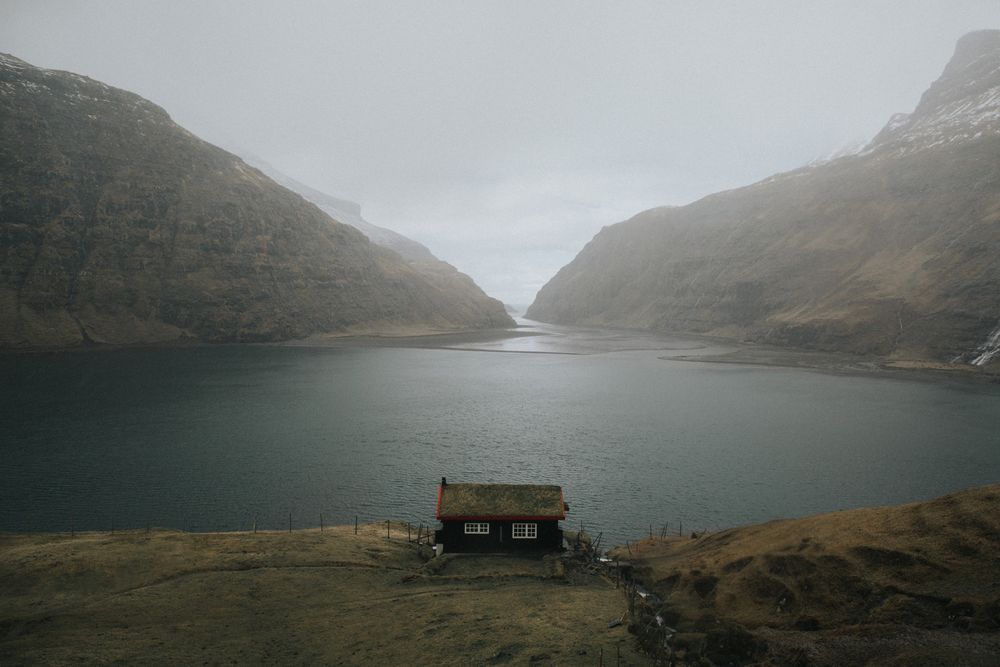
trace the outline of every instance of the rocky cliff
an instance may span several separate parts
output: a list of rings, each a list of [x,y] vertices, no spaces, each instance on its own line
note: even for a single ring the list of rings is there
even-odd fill
[[[465,329],[511,325],[501,303],[484,295],[470,280],[444,280],[417,270],[395,253],[373,244],[354,228],[336,222],[318,208],[230,154],[197,138],[172,122],[166,112],[141,97],[74,74],[37,68],[8,55],[0,58],[0,347],[61,347],[87,343],[158,343],[186,339],[209,341],[267,341],[303,337],[311,334],[388,329]]]
[[[985,365],[1000,362],[1000,56],[1000,31],[983,31],[964,36],[940,78],[927,91],[912,114],[894,116],[884,130],[859,153],[776,176],[744,188],[712,195],[685,207],[648,210],[625,222],[604,229],[540,291],[527,316],[542,321],[710,334],[769,343],[921,360],[956,361]]]

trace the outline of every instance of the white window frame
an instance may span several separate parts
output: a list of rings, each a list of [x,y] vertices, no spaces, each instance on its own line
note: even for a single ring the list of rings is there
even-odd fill
[[[516,522],[512,524],[512,535],[513,539],[537,539],[537,523],[526,523]]]
[[[464,522],[464,534],[471,535],[488,535],[490,531],[490,524],[487,522]]]

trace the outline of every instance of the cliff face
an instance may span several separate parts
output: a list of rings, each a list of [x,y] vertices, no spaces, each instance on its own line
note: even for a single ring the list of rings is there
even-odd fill
[[[963,37],[941,78],[928,89],[913,114],[896,116],[861,153],[776,176],[745,188],[716,194],[684,207],[650,210],[603,230],[540,291],[527,316],[549,322],[693,332],[820,349],[889,355],[895,358],[996,363],[1000,322],[1000,103],[1000,31],[983,31]]]
[[[416,270],[394,253],[372,244],[363,234],[334,220],[296,194],[280,186],[233,155],[204,142],[173,123],[163,110],[138,96],[74,74],[36,68],[8,55],[0,58],[0,347],[68,347],[89,341],[103,343],[154,343],[185,339],[209,341],[270,341],[321,333],[405,327],[455,329],[506,326],[512,323],[500,302],[484,295],[472,282],[441,284]]]

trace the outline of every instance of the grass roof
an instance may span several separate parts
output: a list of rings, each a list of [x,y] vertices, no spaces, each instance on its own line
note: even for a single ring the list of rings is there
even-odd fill
[[[543,517],[557,519],[566,518],[561,486],[551,485],[479,484],[449,484],[442,487],[437,513],[439,518],[484,517]]]

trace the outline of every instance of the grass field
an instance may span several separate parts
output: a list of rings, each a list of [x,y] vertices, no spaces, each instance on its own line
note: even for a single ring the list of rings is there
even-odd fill
[[[412,665],[419,664],[598,664],[603,650],[604,664],[648,664],[624,625],[608,629],[609,621],[624,613],[624,597],[607,578],[562,567],[555,559],[448,555],[432,560],[428,548],[407,542],[405,525],[393,525],[392,539],[386,539],[385,524],[363,526],[357,536],[353,526],[293,532],[199,534],[159,530],[119,533],[3,535],[0,544],[0,664],[169,664],[173,665],[272,664]]]

